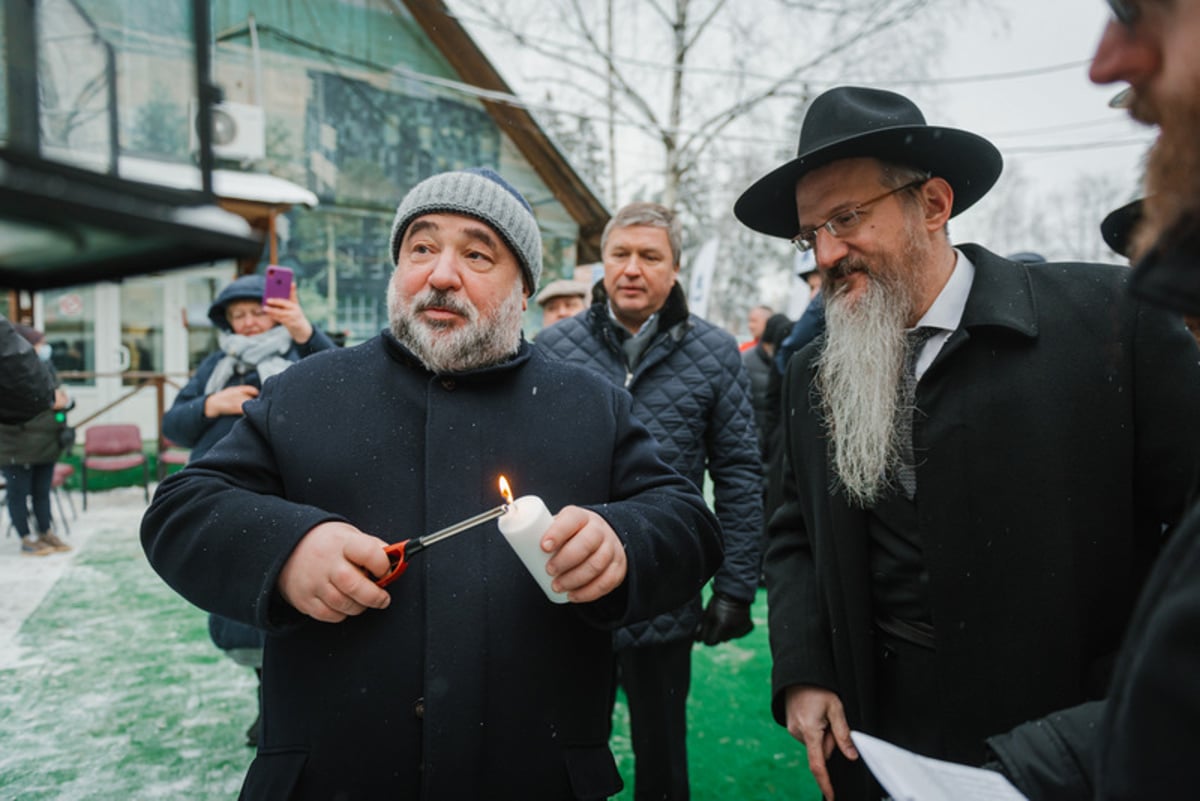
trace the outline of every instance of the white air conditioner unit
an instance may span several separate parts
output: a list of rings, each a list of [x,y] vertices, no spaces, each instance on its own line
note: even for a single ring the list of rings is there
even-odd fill
[[[244,161],[253,161],[265,158],[265,112],[260,106],[231,102],[223,102],[212,105],[212,151],[215,158]],[[193,153],[199,148],[198,125],[198,106],[194,100],[189,111],[193,124],[190,129],[190,149]]]

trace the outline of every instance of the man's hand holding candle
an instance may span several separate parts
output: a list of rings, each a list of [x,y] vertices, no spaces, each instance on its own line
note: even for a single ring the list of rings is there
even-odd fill
[[[545,567],[554,578],[552,588],[556,591],[566,591],[571,602],[584,603],[602,598],[620,585],[626,576],[627,562],[623,544],[615,532],[601,516],[589,510],[574,506],[566,506],[553,518],[553,522],[541,539],[541,547],[544,552],[554,554]]]
[[[284,599],[299,611],[323,622],[336,623],[371,608],[382,609],[390,604],[390,594],[379,588],[367,574],[381,576],[388,572],[390,565],[383,548],[387,543],[348,524],[337,522],[326,522],[316,526],[302,537],[280,572],[278,587]]]

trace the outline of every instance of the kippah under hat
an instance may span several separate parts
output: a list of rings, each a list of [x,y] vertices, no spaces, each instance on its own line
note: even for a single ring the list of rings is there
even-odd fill
[[[390,254],[393,265],[397,260],[401,241],[410,223],[421,215],[436,213],[450,213],[466,215],[487,223],[501,236],[520,264],[527,289],[530,295],[535,293],[542,271],[542,249],[540,232],[531,207],[518,191],[493,170],[486,168],[473,168],[467,170],[437,174],[424,180],[411,189],[399,205],[393,223],[390,240]]]

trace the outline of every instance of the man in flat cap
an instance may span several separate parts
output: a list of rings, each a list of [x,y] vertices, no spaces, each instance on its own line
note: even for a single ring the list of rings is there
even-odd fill
[[[924,754],[969,763],[985,760],[984,737],[1060,707],[1101,695],[1146,570],[1181,510],[1200,456],[1200,354],[1179,319],[1127,296],[1128,270],[1117,266],[1013,263],[977,245],[952,245],[946,222],[982,198],[1001,172],[1001,156],[989,142],[967,131],[929,125],[913,102],[891,91],[839,86],[815,98],[802,125],[797,156],[748,188],[734,208],[743,224],[813,252],[823,280],[827,331],[794,356],[785,378],[783,504],[771,521],[765,565],[773,658],[773,712],[807,748],[810,767],[824,795],[841,799],[879,798],[848,736],[853,727]]]
[[[693,596],[721,562],[718,526],[695,487],[660,460],[654,438],[632,415],[630,396],[589,371],[547,358],[521,337],[521,316],[541,274],[541,236],[528,202],[496,173],[484,169],[441,173],[418,183],[398,206],[390,240],[389,329],[357,347],[318,353],[266,381],[234,426],[206,455],[162,483],[142,523],[142,541],[151,564],[176,590],[200,607],[265,630],[262,727],[242,798],[313,799],[603,799],[621,790],[621,780],[607,742],[613,685],[611,628],[673,608]],[[539,540],[555,592],[566,592],[566,604],[549,600],[491,522],[429,546],[385,590],[375,582],[393,567],[382,546],[438,530],[497,506],[501,474],[523,495],[539,495],[556,516]]]
[[[583,282],[572,279],[557,279],[546,285],[536,296],[536,302],[543,311],[542,327],[546,328],[560,320],[572,317],[587,308],[587,297],[589,293],[589,286]]]

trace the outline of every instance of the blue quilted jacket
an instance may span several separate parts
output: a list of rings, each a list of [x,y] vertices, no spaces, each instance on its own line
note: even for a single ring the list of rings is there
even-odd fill
[[[760,571],[760,534],[762,527],[761,466],[747,376],[733,336],[688,311],[683,292],[677,284],[659,314],[659,329],[634,372],[628,372],[625,356],[612,327],[605,302],[597,303],[583,313],[542,330],[535,345],[549,354],[594,369],[633,394],[635,415],[657,437],[663,459],[699,487],[703,487],[706,467],[712,481],[715,512],[724,531],[724,562],[714,578],[714,589],[747,603],[755,597]],[[617,648],[694,638],[702,615],[701,599],[698,595],[682,608],[617,631],[615,642]]]

